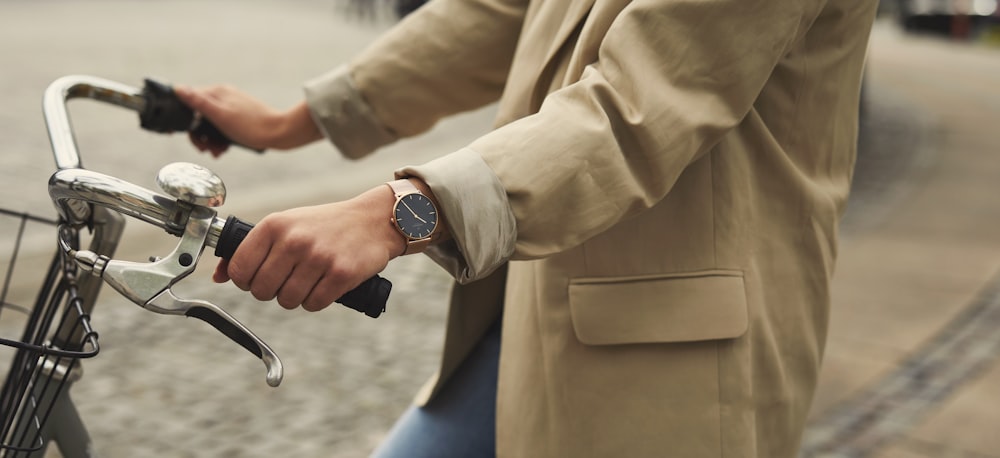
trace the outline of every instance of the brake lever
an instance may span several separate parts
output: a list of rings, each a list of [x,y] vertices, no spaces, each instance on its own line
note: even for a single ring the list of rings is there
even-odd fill
[[[180,240],[176,248],[167,256],[144,263],[110,259],[89,251],[75,251],[64,245],[64,250],[72,256],[83,269],[101,277],[113,288],[128,299],[147,310],[161,314],[194,317],[206,322],[262,360],[267,368],[266,382],[272,387],[280,385],[283,375],[283,368],[279,358],[264,342],[232,316],[219,307],[207,301],[181,299],[174,294],[171,287],[194,271],[206,244],[217,212],[203,205],[221,205],[224,200],[225,189],[211,172],[192,164],[180,164],[180,168],[164,168],[157,180],[163,189],[178,199],[171,220],[172,229],[180,233]]]
[[[273,387],[279,385],[284,374],[280,360],[270,347],[237,320],[218,306],[206,301],[181,299],[176,296],[171,287],[194,271],[207,239],[210,227],[216,215],[215,211],[201,206],[189,205],[190,209],[184,231],[177,247],[170,255],[146,264],[117,260],[109,260],[102,275],[106,282],[118,291],[145,309],[156,313],[194,317],[206,322],[262,360],[267,368],[266,382]]]
[[[178,298],[169,287],[145,304],[142,308],[158,313],[172,315],[181,315],[197,318],[211,325],[234,341],[242,346],[263,361],[267,369],[266,381],[269,386],[276,387],[281,383],[283,376],[283,367],[280,360],[270,347],[256,336],[252,332],[224,310],[212,303],[201,300],[187,300]]]

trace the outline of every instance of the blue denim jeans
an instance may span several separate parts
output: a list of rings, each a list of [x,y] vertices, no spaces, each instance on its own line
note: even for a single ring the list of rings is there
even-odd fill
[[[470,458],[495,456],[495,424],[497,379],[500,344],[500,325],[499,320],[490,329],[448,381],[439,394],[427,405],[422,407],[412,406],[398,419],[385,440],[372,454],[372,458]]]

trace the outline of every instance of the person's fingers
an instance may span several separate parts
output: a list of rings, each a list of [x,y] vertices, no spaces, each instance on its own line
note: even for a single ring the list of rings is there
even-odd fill
[[[301,305],[312,291],[315,286],[323,275],[323,271],[320,269],[310,268],[300,264],[295,267],[277,293],[277,302],[283,307],[287,309],[293,309]]]
[[[292,257],[278,253],[274,253],[264,259],[251,281],[249,290],[254,297],[262,301],[270,301],[276,297],[279,289],[289,278],[295,267],[295,265]]]
[[[229,148],[229,143],[225,144],[215,143],[208,141],[204,141],[208,146],[207,148],[212,156],[215,158],[221,157]]]
[[[214,282],[219,283],[223,283],[228,282],[230,278],[227,271],[228,267],[228,260],[220,259],[216,267],[212,278]]]
[[[192,143],[199,151],[204,152],[209,150],[210,146],[209,142],[205,141],[202,137],[196,135],[189,131],[188,134],[189,139]]]
[[[321,310],[333,303],[349,291],[359,285],[361,281],[353,282],[351,279],[355,269],[343,266],[328,269],[312,289],[309,295],[303,300],[302,305],[303,309],[312,312]]]
[[[316,284],[307,296],[302,302],[302,308],[307,311],[314,312],[324,309],[335,301],[340,296],[336,293],[337,287],[335,283],[328,276],[324,275]]]
[[[191,99],[193,96],[194,89],[189,86],[181,84],[173,86],[174,93],[183,101],[187,104],[189,104]]]
[[[206,93],[201,90],[184,85],[176,85],[174,88],[174,92],[183,103],[195,111],[202,113],[213,111],[212,103],[209,99]]]
[[[220,94],[218,89],[205,90],[200,90],[181,85],[174,88],[178,98],[192,109],[216,124],[222,115],[221,100],[217,97]],[[203,152],[207,151],[214,157],[218,158],[228,150],[228,143],[222,144],[211,141],[192,132],[189,132],[189,139],[199,151]]]
[[[227,274],[237,287],[245,291],[250,291],[252,280],[272,249],[272,239],[264,220],[254,230],[250,231],[231,258],[228,263]]]

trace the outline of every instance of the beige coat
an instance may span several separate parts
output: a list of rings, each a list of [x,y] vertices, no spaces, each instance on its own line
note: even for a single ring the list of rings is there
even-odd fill
[[[825,339],[838,218],[842,214],[854,161],[861,72],[876,1],[860,0],[432,0],[346,67],[309,83],[306,91],[317,121],[347,156],[358,157],[385,143],[426,130],[441,117],[499,100],[498,128],[462,150],[400,173],[422,176],[437,194],[457,240],[430,253],[462,283],[454,289],[442,369],[421,397],[426,400],[460,362],[504,304],[504,325],[498,390],[497,455],[511,457],[794,457],[816,382]]]

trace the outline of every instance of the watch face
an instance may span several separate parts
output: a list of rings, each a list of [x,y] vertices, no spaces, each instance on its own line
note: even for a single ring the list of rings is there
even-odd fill
[[[428,238],[435,228],[438,220],[436,208],[426,195],[413,193],[405,195],[397,201],[394,211],[395,222],[403,234],[412,239]]]

